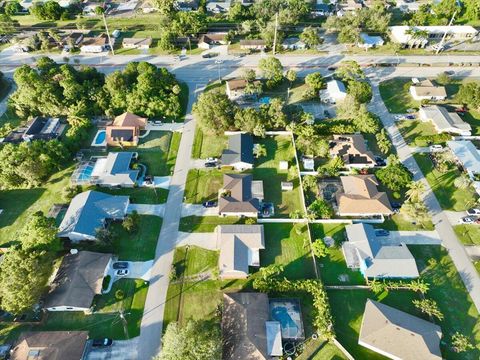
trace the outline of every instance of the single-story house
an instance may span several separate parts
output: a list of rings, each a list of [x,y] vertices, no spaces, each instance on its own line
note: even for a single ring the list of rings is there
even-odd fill
[[[11,143],[19,143],[23,141],[46,140],[50,140],[58,138],[60,136],[64,126],[61,125],[59,118],[52,118],[37,116],[28,122],[24,127],[18,128],[13,131],[4,138],[2,142]]]
[[[101,36],[93,37],[84,37],[82,45],[79,50],[83,53],[100,53],[106,50],[107,49],[107,45],[109,45],[107,36],[105,35],[99,35]]]
[[[358,269],[365,278],[374,278],[378,279],[391,278],[399,278],[404,279],[417,278],[419,275],[415,259],[405,244],[384,246],[376,235],[375,230],[372,225],[363,223],[359,223],[345,226],[347,239],[342,245],[342,251],[348,267],[354,269]]]
[[[222,165],[232,167],[237,171],[241,171],[253,168],[254,159],[253,152],[253,139],[251,135],[246,133],[229,135],[228,148],[224,150],[222,154],[221,161]]]
[[[310,14],[315,17],[324,17],[333,15],[333,8],[331,4],[327,4],[322,1],[324,0],[317,0],[315,4],[312,5],[311,9]]]
[[[122,43],[122,47],[128,49],[141,49],[146,50],[144,49],[149,49],[152,43],[152,38],[150,37],[146,37],[148,38],[123,38]]]
[[[409,89],[409,91],[414,100],[420,101],[423,100],[445,100],[447,96],[445,87],[436,85],[430,80],[426,79],[417,83],[412,84]]]
[[[200,36],[198,43],[198,47],[206,50],[210,49],[215,46],[221,45],[225,45],[229,42],[226,41],[227,36],[227,32],[220,32],[216,33],[208,33]]]
[[[175,2],[175,6],[177,10],[182,11],[194,11],[198,10],[199,4],[199,0],[178,0]]]
[[[334,135],[332,141],[330,141],[330,148],[329,152],[331,157],[341,157],[346,167],[350,169],[353,168],[357,168],[374,167],[376,163],[374,154],[367,148],[363,135],[357,134],[352,135]]]
[[[458,40],[466,40],[473,39],[478,35],[478,31],[473,27],[468,25],[436,26],[406,26],[402,25],[400,26],[391,26],[390,28],[391,38],[393,42],[399,43],[405,46],[414,47],[424,47],[428,44],[430,40],[441,40],[447,32],[447,39]],[[429,34],[424,38],[417,38],[411,33],[416,31],[425,31]]]
[[[292,191],[294,188],[293,182],[283,182],[282,180],[281,185],[281,190],[284,191]]]
[[[62,37],[62,42],[64,49],[69,50],[73,47],[78,47],[82,42],[86,34],[84,32],[78,31],[73,31],[66,34]]]
[[[230,100],[236,101],[244,98],[248,96],[245,92],[246,89],[248,84],[246,80],[244,79],[234,79],[226,81],[226,93]],[[260,80],[255,80],[254,83],[255,86],[260,86],[261,84]]]
[[[91,174],[90,181],[92,184],[109,187],[121,186],[122,187],[134,187],[137,181],[140,171],[138,170],[131,169],[131,162],[136,157],[136,153],[132,152],[111,152],[105,157],[99,157],[96,161]]]
[[[324,91],[320,91],[322,92],[321,97],[322,101],[328,102],[332,104],[336,104],[337,102],[342,101],[344,100],[347,94],[345,86],[342,81],[336,80],[332,80],[327,82],[327,89]]]
[[[260,267],[260,250],[265,249],[264,230],[263,225],[220,225],[216,227],[217,241],[217,246],[220,250],[219,261],[220,279],[230,279],[247,278],[249,274],[249,266],[256,267]]]
[[[115,118],[112,124],[106,127],[106,141],[109,146],[134,146],[138,145],[140,131],[145,129],[147,123],[147,119],[131,113],[125,112]]]
[[[223,306],[221,327],[223,343],[222,359],[255,360],[269,360],[274,359],[283,355],[283,351],[281,333],[281,328],[279,322],[269,320],[269,300],[267,295],[263,293],[255,293],[240,292],[236,293],[223,293]]]
[[[104,227],[107,220],[123,220],[126,216],[129,200],[129,196],[117,196],[95,191],[86,191],[77,195],[73,198],[59,227],[59,231],[58,236],[69,238],[72,242],[76,242],[84,240],[96,240],[96,230]]]
[[[227,13],[230,9],[232,1],[232,0],[219,1],[213,0],[214,1],[209,1],[207,0],[206,7],[207,12],[214,13],[214,14]]]
[[[282,48],[285,50],[303,50],[307,48],[306,44],[297,37],[290,37],[285,39],[282,43]]]
[[[219,198],[219,215],[224,216],[234,216],[257,217],[260,210],[260,202],[264,200],[263,189],[263,181],[253,181],[252,174],[224,174],[223,187],[220,191]]]
[[[88,331],[33,331],[31,332],[23,332],[19,337],[15,345],[11,351],[10,356],[10,360],[80,360],[84,359],[84,355],[86,345],[88,338]]]
[[[377,187],[379,183],[374,175],[350,175],[340,177],[343,189],[337,192],[336,196],[336,200],[338,208],[338,215],[343,216],[358,216],[363,217],[383,215],[390,215],[394,213],[386,193],[378,191]]]
[[[465,141],[448,141],[447,144],[450,149],[454,155],[460,165],[461,165],[472,181],[479,181],[480,169],[480,151],[476,147],[471,141],[463,140]]]
[[[357,44],[358,47],[361,47],[367,49],[365,50],[372,48],[376,48],[384,45],[384,41],[382,37],[380,36],[373,36],[366,33],[360,33],[360,40]]]
[[[243,39],[241,40],[240,41],[240,48],[246,50],[262,51],[266,49],[266,43],[264,40],[258,39],[246,40],[248,39]]]
[[[358,344],[363,346],[388,358],[392,359],[415,360],[439,360],[443,359],[440,348],[440,344],[442,336],[441,328],[435,324],[386,305],[370,299],[367,299],[362,321]]]
[[[436,105],[426,106],[420,108],[419,113],[419,118],[423,121],[431,121],[436,129],[439,133],[447,133],[460,135],[465,136],[471,135],[471,125],[464,121],[457,113],[453,112],[449,112],[446,108]]]
[[[79,251],[65,255],[47,296],[44,308],[49,311],[80,311],[89,312],[92,305],[92,302],[95,296],[101,294],[103,280],[107,273],[112,261],[112,255],[87,251]]]

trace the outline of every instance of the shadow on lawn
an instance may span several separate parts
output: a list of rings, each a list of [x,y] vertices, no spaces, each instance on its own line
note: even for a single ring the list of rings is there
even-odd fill
[[[13,224],[18,217],[22,214],[42,196],[46,189],[42,188],[35,188],[33,189],[23,189],[5,190],[0,193],[0,202],[1,206],[4,211],[0,217],[0,228]]]

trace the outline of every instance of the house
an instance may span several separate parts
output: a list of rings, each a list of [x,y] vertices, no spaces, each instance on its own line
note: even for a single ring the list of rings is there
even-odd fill
[[[328,102],[332,104],[336,104],[337,102],[342,101],[344,100],[347,94],[345,86],[342,81],[336,80],[332,80],[327,82],[327,87],[326,91],[323,91],[321,97],[322,101]]]
[[[364,5],[362,1],[360,0],[347,0],[347,1],[337,4],[337,16],[341,17],[347,13],[348,12],[353,12],[362,9]]]
[[[263,293],[256,293],[241,292],[237,293],[223,293],[223,306],[221,327],[223,343],[222,359],[249,360],[270,360],[282,356],[283,352],[281,333],[281,327],[279,321],[269,321],[269,303],[268,296]]]
[[[10,360],[83,360],[85,349],[88,337],[88,331],[33,331],[31,332],[23,332],[19,337],[14,347],[11,351],[10,356]]]
[[[83,53],[100,53],[106,50],[107,50],[108,46],[109,46],[108,39],[106,35],[99,35],[101,36],[93,37],[84,37],[82,45],[79,50]]]
[[[209,33],[202,35],[201,36],[199,40],[198,45],[199,48],[207,50],[219,45],[225,45],[229,42],[226,41],[227,35],[227,33],[223,32],[218,32],[220,33]]]
[[[468,175],[470,179],[474,182],[474,186],[477,192],[480,193],[480,152],[472,142],[464,140],[465,141],[448,141],[447,144],[450,149],[455,157],[457,161]]]
[[[391,359],[416,360],[440,360],[443,358],[441,353],[440,346],[442,335],[441,328],[435,324],[386,305],[367,298],[359,336],[358,344]]]
[[[136,11],[141,11],[141,12],[146,14],[155,12],[159,9],[158,8],[154,0],[144,0],[136,7]]]
[[[122,43],[122,47],[128,49],[140,49],[144,50],[149,49],[152,43],[152,39],[153,38],[150,37],[146,38],[123,38]]]
[[[315,165],[314,160],[313,158],[308,157],[304,157],[302,158],[303,168],[306,170],[314,170]]]
[[[412,84],[409,89],[409,91],[414,100],[420,101],[423,100],[445,100],[447,96],[445,87],[436,85],[430,80],[426,79],[417,83]]]
[[[340,157],[343,161],[346,167],[350,169],[357,168],[374,167],[376,163],[374,154],[367,148],[363,135],[357,134],[352,135],[334,135],[332,141],[330,141],[330,148],[329,152],[331,157]]]
[[[24,127],[18,128],[13,131],[4,138],[2,142],[9,143],[19,143],[23,141],[45,140],[46,141],[58,138],[61,134],[64,128],[61,124],[59,118],[51,118],[39,116],[29,121]]]
[[[218,1],[214,0],[212,1],[207,1],[206,6],[206,11],[212,13],[217,14],[226,13],[229,11],[231,6],[232,0]]]
[[[446,39],[449,39],[457,41],[472,40],[478,35],[478,31],[474,27],[467,25],[437,26],[405,26],[393,26],[389,27],[392,41],[410,47],[424,48],[431,40],[441,40],[445,34],[447,34]],[[416,37],[414,32],[426,32],[426,37]]]
[[[358,216],[363,217],[370,216],[389,215],[394,214],[386,192],[380,192],[377,190],[378,182],[374,175],[350,175],[340,177],[343,190],[336,193],[336,200],[338,208],[338,215],[343,216]]]
[[[258,217],[258,213],[260,210],[260,202],[263,201],[263,181],[253,181],[252,175],[248,174],[224,174],[223,182],[224,182],[223,188],[220,190],[219,201],[219,215],[224,216],[233,216]]]
[[[282,48],[285,50],[304,50],[307,48],[306,44],[297,37],[290,37],[285,39],[282,43]]]
[[[404,13],[411,13],[415,12],[419,10],[421,4],[418,2],[410,0],[397,0],[396,3],[396,7],[401,11]]]
[[[177,0],[175,4],[177,10],[182,11],[194,11],[198,10],[200,0]]]
[[[266,48],[266,44],[264,40],[257,39],[249,40],[243,39],[241,40],[240,41],[240,48],[245,50],[260,51],[264,51]]]
[[[86,191],[77,195],[73,198],[59,227],[59,231],[58,236],[68,238],[73,242],[78,242],[84,240],[96,240],[96,230],[104,227],[107,220],[124,220],[129,203],[129,196],[117,196],[95,191]]]
[[[361,47],[366,49],[367,50],[371,48],[376,48],[384,45],[384,41],[382,37],[378,36],[374,36],[364,33],[360,33],[360,40],[357,44],[358,47]]]
[[[253,152],[253,139],[251,135],[246,133],[229,135],[228,148],[223,151],[221,159],[222,166],[226,166],[233,167],[236,171],[241,171],[253,168],[254,159]]]
[[[264,230],[263,225],[220,225],[216,227],[217,243],[217,248],[220,249],[219,261],[220,279],[243,279],[248,277],[249,273],[249,266],[256,267],[260,267],[260,250],[265,249]]]
[[[62,39],[63,49],[68,51],[75,47],[78,47],[82,42],[84,38],[85,34],[83,32],[77,31],[79,32],[72,31],[64,36]]]
[[[147,119],[131,113],[125,112],[115,118],[111,125],[106,127],[106,138],[108,146],[134,146],[138,145],[140,131],[145,129],[147,123]]]
[[[426,106],[420,108],[419,113],[419,118],[423,121],[431,121],[436,129],[439,133],[446,133],[467,136],[471,135],[471,128],[470,124],[466,123],[457,113],[453,112],[449,112],[446,108],[436,105]]]
[[[292,191],[294,188],[293,182],[283,182],[282,180],[281,185],[281,190],[284,191]]]
[[[132,160],[136,158],[137,154],[133,152],[111,152],[105,157],[98,157],[91,173],[90,182],[92,184],[109,187],[114,187],[118,186],[125,187],[135,187],[140,171],[138,170],[131,169]]]
[[[89,312],[95,296],[101,294],[103,280],[107,273],[112,261],[112,255],[87,251],[74,251],[64,256],[64,257],[49,291],[44,307],[48,311],[80,311]]]
[[[248,83],[245,79],[234,79],[226,81],[226,93],[230,100],[237,101],[247,97],[252,95],[246,94],[245,90],[246,91]],[[261,86],[261,82],[256,79],[253,83],[253,87],[257,88]]]
[[[312,5],[310,13],[313,17],[324,17],[331,16],[333,13],[333,9],[331,5],[332,4],[327,4],[322,1],[324,0],[317,0],[315,4]]]
[[[342,251],[348,267],[354,269],[358,269],[365,278],[373,278],[380,279],[391,278],[404,279],[417,278],[419,275],[415,259],[405,244],[395,245],[383,245],[376,235],[375,230],[372,225],[363,223],[359,223],[345,226],[347,239],[342,245]]]

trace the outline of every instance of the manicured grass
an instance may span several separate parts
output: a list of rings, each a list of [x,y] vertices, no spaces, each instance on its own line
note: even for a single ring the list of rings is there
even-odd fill
[[[472,135],[479,136],[480,134],[480,111],[478,111],[473,109],[469,109],[469,111],[461,118],[472,126]]]
[[[434,299],[437,303],[444,316],[444,320],[439,324],[442,329],[444,341],[448,344],[453,334],[457,331],[467,336],[476,347],[476,349],[468,352],[458,354],[452,351],[445,345],[442,350],[445,359],[480,359],[480,316],[467,291],[457,271],[446,250],[440,246],[408,246],[416,260],[419,271],[423,279],[430,284],[430,288],[425,297]]]
[[[62,189],[68,186],[73,167],[68,167],[67,169],[60,171],[52,176],[42,187],[30,189],[24,189],[4,190],[0,191],[0,207],[4,210],[0,216],[0,244],[4,244],[15,239],[16,234],[25,224],[30,216],[37,211],[41,211],[46,215],[52,206],[57,203],[64,203],[62,195]]]
[[[114,283],[110,292],[95,299],[95,314],[87,315],[81,312],[49,312],[46,316],[46,321],[34,330],[88,330],[90,338],[110,337],[116,340],[129,339],[139,335],[140,333],[140,326],[143,313],[144,304],[148,288],[148,283],[142,280],[126,279],[122,279]],[[124,296],[122,300],[115,297],[117,290],[121,290]],[[119,314],[120,311],[124,311],[126,326],[122,321]]]
[[[326,236],[331,237],[335,240],[335,246],[328,248],[328,256],[316,260],[319,268],[320,277],[325,285],[356,284],[365,284],[365,280],[359,271],[349,269],[346,264],[341,247],[341,243],[346,240],[345,233],[345,224],[310,224],[313,240],[318,239],[323,240]],[[340,276],[347,276],[348,280],[344,281],[340,281]]]
[[[256,139],[255,142],[265,145],[268,154],[255,160],[253,175],[254,180],[263,180],[264,196],[266,202],[273,202],[275,209],[275,216],[282,217],[288,217],[290,213],[296,210],[302,210],[300,185],[297,171],[292,179],[288,177],[289,170],[279,170],[279,161],[288,161],[290,167],[295,165],[293,145],[290,136],[277,136],[273,137],[268,137],[264,139]],[[281,186],[281,181],[293,181],[294,189],[290,191],[282,191]]]
[[[340,349],[335,345],[332,343],[328,342],[321,347],[319,351],[315,353],[315,355],[310,359],[313,360],[334,360],[347,359]]]
[[[169,150],[167,158],[167,169],[168,175],[172,173],[175,166],[177,156],[179,147],[180,146],[181,136],[182,136],[180,132],[173,132],[172,137],[170,143]]]
[[[431,220],[427,222],[423,223],[416,222],[414,223],[410,220],[406,218],[401,214],[397,213],[388,218],[385,219],[384,223],[380,224],[375,224],[374,227],[388,230],[393,231],[407,231],[428,230],[434,230],[434,226]]]
[[[465,210],[472,206],[478,196],[472,187],[465,189],[459,189],[455,187],[454,180],[460,176],[460,172],[456,167],[451,169],[445,173],[440,172],[434,168],[428,154],[417,153],[413,156],[427,180],[442,208],[446,210],[461,211]]]
[[[143,187],[135,188],[102,188],[104,187],[97,188],[93,187],[92,190],[99,191],[114,195],[126,195],[130,197],[130,202],[136,204],[158,204],[165,203],[167,199],[168,195],[168,189],[158,188]]]
[[[418,109],[420,105],[420,101],[415,101],[411,96],[409,92],[409,88],[411,84],[411,78],[393,78],[395,79],[390,79],[381,83],[380,84],[379,88],[381,96],[386,106],[390,113],[395,113],[402,114],[406,113],[408,109]]]
[[[306,224],[299,224],[293,225],[289,223],[268,223],[264,224],[265,240],[265,250],[261,250],[260,255],[260,262],[263,267],[273,264],[284,265],[284,274],[287,278],[292,279],[315,278],[315,273],[307,230]]]
[[[438,134],[437,133],[434,126],[430,121],[410,120],[404,120],[402,121],[397,121],[396,123],[399,130],[402,136],[408,145],[412,146],[423,147],[430,146],[426,141],[419,138],[421,136],[426,136]]]
[[[152,215],[140,215],[139,218],[138,230],[134,233],[128,233],[121,225],[121,223],[113,223],[111,226],[112,231],[115,235],[115,237],[113,245],[114,251],[120,260],[139,261],[143,261],[152,260],[155,256],[155,251],[162,222],[162,218]]]
[[[209,157],[213,157],[220,158],[223,150],[227,147],[228,141],[228,136],[224,135],[212,135],[204,134],[202,130],[197,126],[195,132],[194,136],[194,140],[192,152],[192,158],[197,159],[205,159]]]
[[[212,272],[218,265],[218,257],[219,255],[217,251],[208,250],[195,246],[191,246],[187,247],[183,246],[175,249],[174,259],[173,263],[176,269],[177,278],[181,279],[182,276],[189,277],[208,272]]]
[[[201,169],[191,169],[188,173],[185,188],[186,203],[200,204],[206,201],[218,201],[218,193],[223,184],[223,172],[216,169],[209,170]]]
[[[461,242],[466,245],[480,245],[480,225],[465,224],[461,224],[463,225],[458,225],[453,227],[454,231]]]
[[[245,218],[233,217],[226,217],[208,216],[204,217],[194,216],[189,216],[187,217],[183,217],[180,219],[179,230],[185,232],[213,232],[217,225],[224,224],[245,224]]]

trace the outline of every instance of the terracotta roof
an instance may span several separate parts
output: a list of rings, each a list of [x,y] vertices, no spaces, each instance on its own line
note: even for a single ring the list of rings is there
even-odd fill
[[[134,114],[127,112],[125,112],[115,118],[112,125],[118,127],[138,127],[143,128],[146,126],[147,122],[147,118],[144,118]]]

